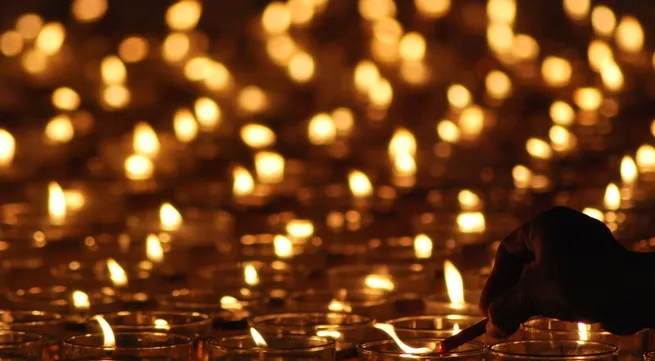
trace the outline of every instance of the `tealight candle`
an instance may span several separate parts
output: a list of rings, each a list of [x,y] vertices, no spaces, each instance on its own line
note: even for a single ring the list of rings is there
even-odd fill
[[[231,359],[262,361],[283,359],[288,360],[325,361],[330,361],[335,359],[335,342],[327,338],[314,336],[279,334],[264,334],[259,337],[256,341],[249,335],[232,336],[220,339],[211,340],[211,359],[216,361],[220,360]]]

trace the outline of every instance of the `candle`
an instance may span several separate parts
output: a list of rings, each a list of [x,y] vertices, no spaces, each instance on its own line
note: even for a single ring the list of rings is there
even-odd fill
[[[447,259],[444,263],[444,275],[447,291],[447,296],[448,302],[441,294],[434,294],[428,296],[424,299],[426,311],[433,314],[457,314],[474,315],[478,314],[477,302],[479,297],[479,292],[473,292],[465,293],[463,279],[458,269]]]

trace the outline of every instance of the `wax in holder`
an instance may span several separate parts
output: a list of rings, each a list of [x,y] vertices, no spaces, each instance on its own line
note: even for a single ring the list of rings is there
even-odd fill
[[[615,345],[594,341],[580,340],[576,341],[572,340],[527,340],[523,341],[509,341],[499,343],[489,346],[488,359],[495,361],[512,361],[535,360],[564,360],[568,359],[583,360],[615,361],[619,359],[618,353],[618,349]]]
[[[209,315],[196,312],[166,311],[120,311],[118,312],[101,314],[114,331],[126,333],[133,332],[160,332],[163,330],[174,334],[183,335],[193,339],[203,339],[208,338],[211,332],[212,321]],[[86,323],[87,329],[90,333],[98,333],[102,331],[99,323],[92,318]]]
[[[53,312],[18,310],[14,311],[4,310],[0,312],[0,329],[34,333],[44,336],[45,349],[43,354],[50,360],[56,360],[59,354],[60,348],[60,343],[64,335],[65,329],[64,318],[59,314]]]
[[[454,304],[447,293],[441,293],[426,295],[424,298],[425,309],[428,314],[458,314],[475,316],[479,315],[478,302],[480,298],[481,291],[477,290],[464,290],[463,296],[465,302],[460,304],[461,303]]]
[[[442,339],[421,337],[419,338],[413,338],[401,339],[406,345],[412,348],[423,348],[435,350],[433,352],[413,354],[405,350],[393,340],[384,340],[364,342],[358,346],[359,361],[399,361],[408,358],[424,360],[433,360],[442,359],[455,360],[478,361],[485,360],[486,348],[484,344],[476,342],[468,342],[455,349],[448,353],[438,353],[438,346]]]
[[[401,339],[412,338],[446,338],[459,333],[459,331],[475,324],[484,318],[479,316],[453,314],[409,316],[392,319],[386,322],[394,326],[396,333]],[[488,340],[481,339],[480,341],[486,344]]]
[[[44,336],[36,333],[27,333],[18,331],[4,330],[0,330],[0,358],[4,360],[39,360],[43,357],[44,345]]]
[[[287,298],[286,307],[291,310],[303,312],[343,312],[359,314],[372,317],[376,319],[381,319],[385,317],[393,311],[394,297],[387,292],[382,290],[368,289],[336,289],[332,290],[316,289],[308,289],[303,291],[293,292]]]
[[[65,339],[62,344],[62,358],[67,359],[105,359],[122,360],[147,359],[178,361],[188,361],[192,359],[192,340],[185,336],[162,333],[146,332],[136,332],[132,333],[115,333],[115,345],[105,345],[105,334],[89,334],[72,336]]]
[[[212,361],[227,360],[225,361],[237,360],[241,361],[250,360],[255,361],[276,360],[330,361],[335,359],[336,350],[334,341],[328,338],[306,335],[270,334],[263,333],[262,336],[267,346],[257,346],[250,335],[243,335],[227,337],[220,339],[215,339],[211,341],[211,357]]]

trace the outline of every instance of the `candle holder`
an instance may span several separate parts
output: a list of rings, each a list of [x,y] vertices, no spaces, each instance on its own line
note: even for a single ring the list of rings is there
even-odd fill
[[[121,312],[110,313],[99,315],[104,318],[114,331],[124,333],[161,332],[166,331],[174,334],[183,335],[193,339],[198,339],[207,338],[211,332],[211,319],[209,315],[201,313],[193,312],[159,311],[119,311]],[[102,331],[98,322],[90,319],[87,323],[87,330],[91,333],[97,333]]]
[[[327,271],[328,284],[331,289],[337,289],[341,288],[352,289],[370,288],[383,290],[389,292],[404,293],[426,293],[435,288],[434,277],[424,265],[416,263],[411,264],[398,264],[350,265],[340,266],[332,268]]]
[[[566,360],[573,359],[578,360],[613,361],[618,360],[618,349],[615,345],[593,341],[555,340],[527,340],[523,341],[511,341],[490,345],[488,359],[494,361],[550,360]]]
[[[4,330],[0,330],[0,358],[7,360],[40,360],[43,356],[44,340],[44,336],[34,333],[28,333],[16,331]]]
[[[11,311],[5,310],[0,312],[0,329],[34,333],[44,336],[45,348],[44,353],[48,360],[58,360],[60,349],[60,343],[63,337],[65,330],[64,318],[59,313],[40,311]]]
[[[447,293],[430,294],[424,297],[425,309],[427,313],[434,314],[452,314],[475,315],[479,315],[478,302],[482,291],[476,291],[464,290],[464,304],[454,304],[451,302]]]
[[[521,325],[520,329],[525,339],[575,340],[588,340],[601,342],[616,345],[619,349],[619,354],[622,359],[629,359],[636,360],[640,358],[644,351],[648,349],[649,343],[648,337],[649,331],[645,330],[640,331],[632,335],[620,336],[612,334],[602,329],[599,324],[582,324],[543,317],[538,317],[529,320]]]
[[[446,314],[444,315],[424,315],[403,317],[392,319],[385,322],[394,326],[397,334],[401,339],[410,338],[446,338],[457,334],[461,330],[473,325],[483,319],[481,316],[477,316],[453,314]],[[488,335],[484,334],[476,339],[476,340],[485,344],[490,344],[494,342]]]
[[[408,358],[418,360],[436,360],[440,359],[474,361],[481,361],[485,359],[486,348],[484,344],[476,342],[468,342],[445,354],[435,352],[424,354],[410,354],[399,347],[399,345],[393,340],[379,340],[362,343],[358,347],[359,360],[364,361],[400,361]],[[408,346],[417,348],[422,347],[433,348],[438,345],[441,339],[429,338],[414,338],[403,340]]]
[[[266,263],[257,261],[250,261],[246,262],[227,263],[215,265],[204,268],[199,271],[199,275],[202,279],[211,283],[218,289],[236,289],[240,288],[261,289],[279,288],[288,289],[294,286],[298,287],[296,276],[296,272],[293,266],[283,261],[274,261],[270,263]]]
[[[251,336],[247,335],[232,336],[220,339],[215,339],[210,342],[211,348],[211,358],[213,361],[230,360],[256,360],[260,361],[271,360],[296,360],[319,361],[332,361],[335,357],[335,342],[328,338],[314,336],[270,334],[262,334],[263,337],[267,344],[267,347],[262,347],[256,346]]]
[[[164,333],[144,332],[134,333],[115,333],[115,346],[104,346],[104,334],[87,334],[68,337],[63,342],[62,352],[63,358],[69,360],[76,359],[131,360],[137,359],[148,360],[187,361],[191,359],[192,344],[191,339],[185,336]]]
[[[340,357],[344,357],[347,355],[353,355],[356,345],[366,339],[372,333],[374,320],[373,318],[355,314],[331,312],[329,313],[284,313],[256,316],[251,319],[251,326],[261,332],[270,333],[314,335],[330,338],[336,340],[336,349]]]
[[[287,308],[301,312],[340,312],[353,313],[373,317],[377,319],[383,318],[392,312],[394,298],[386,292],[380,290],[368,289],[341,289],[332,290],[310,289],[291,293],[288,298]]]

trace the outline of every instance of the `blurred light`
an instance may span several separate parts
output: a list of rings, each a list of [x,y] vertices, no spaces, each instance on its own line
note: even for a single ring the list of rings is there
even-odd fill
[[[399,128],[395,130],[393,135],[389,143],[388,148],[389,157],[393,159],[397,156],[403,154],[408,154],[412,156],[415,156],[417,149],[416,139],[413,134],[404,128]]]
[[[550,145],[546,142],[540,139],[534,138],[530,138],[526,143],[526,150],[532,157],[542,159],[550,159],[552,156],[552,151]]]
[[[575,113],[572,107],[567,103],[561,100],[557,100],[550,105],[549,114],[554,124],[565,126],[568,126],[572,125],[575,117]]]
[[[624,84],[624,79],[622,71],[616,63],[612,63],[605,66],[601,69],[601,77],[604,85],[606,89],[613,91],[617,91],[622,89]]]
[[[160,225],[163,231],[175,231],[179,230],[183,222],[182,214],[170,203],[166,202],[161,205],[159,212]]]
[[[160,150],[160,143],[157,135],[153,128],[148,123],[140,121],[142,122],[136,122],[133,133],[133,149],[136,154],[140,154],[150,158],[153,158],[157,156]]]
[[[181,108],[175,112],[173,122],[175,134],[177,139],[182,142],[187,143],[191,141],[196,138],[198,131],[198,125],[193,115],[189,109],[185,108]]]
[[[308,138],[311,143],[317,145],[323,145],[333,143],[336,138],[336,127],[334,122],[330,115],[326,113],[320,113],[313,116],[310,120],[308,126]]]
[[[467,88],[462,85],[458,84],[453,84],[448,88],[447,92],[447,96],[449,104],[453,107],[458,108],[464,108],[470,105],[472,98],[470,93]]]
[[[592,11],[591,16],[591,20],[592,26],[594,30],[598,35],[605,36],[611,36],[616,26],[616,18],[613,11],[609,8],[605,6],[602,5],[594,7]]]
[[[315,12],[315,6],[312,0],[288,0],[287,5],[290,15],[290,20],[292,24],[299,26],[305,25],[311,22]]]
[[[424,84],[429,78],[429,69],[423,61],[406,61],[401,64],[401,68],[400,70],[403,80],[410,84],[417,85]]]
[[[583,20],[588,16],[590,8],[590,0],[563,0],[564,10],[568,17],[574,20],[578,21]]]
[[[119,57],[111,55],[113,56],[107,56],[102,60],[101,65],[101,75],[104,83],[108,85],[122,84],[125,82],[127,75],[127,71],[123,63]]]
[[[66,34],[65,29],[61,23],[53,22],[44,25],[41,29],[35,43],[35,47],[43,52],[48,55],[52,55],[58,52],[64,42]]]
[[[256,86],[247,86],[242,89],[238,97],[238,103],[240,108],[245,111],[249,113],[259,113],[263,111],[266,107],[268,102],[266,94],[262,89]]]
[[[636,155],[636,161],[638,168],[640,172],[650,172],[655,171],[655,147],[645,144],[638,148]]]
[[[520,60],[532,60],[537,58],[539,54],[539,45],[536,40],[532,37],[528,35],[524,34],[518,34],[513,38],[512,53],[514,57]]]
[[[614,211],[619,209],[621,205],[621,196],[620,191],[616,184],[610,183],[607,187],[605,192],[604,199],[604,206],[609,210]]]
[[[124,168],[125,166],[125,174],[128,179],[135,180],[143,180],[148,179],[152,177],[154,173],[154,165],[150,159],[142,155],[135,154],[128,157],[125,161]]]
[[[287,69],[290,78],[299,83],[305,83],[312,79],[315,70],[315,66],[313,58],[308,54],[304,52],[298,52],[291,57]]]
[[[605,218],[604,213],[601,211],[595,208],[586,208],[581,212],[588,216],[597,220],[604,222]]]
[[[121,108],[126,106],[129,102],[130,98],[130,94],[129,90],[122,85],[112,85],[104,89],[103,96],[104,102],[109,106],[113,108]]]
[[[47,55],[42,51],[38,49],[31,49],[24,52],[21,61],[23,67],[28,73],[35,74],[45,71],[48,63]]]
[[[441,120],[437,125],[437,132],[440,138],[444,141],[450,143],[457,143],[461,137],[461,133],[459,128],[454,123],[449,120]]]
[[[513,23],[516,15],[516,4],[514,0],[488,0],[486,10],[488,19],[492,23],[497,22],[511,24]]]
[[[43,25],[43,21],[41,17],[36,14],[29,13],[21,16],[17,19],[16,24],[16,31],[26,40],[30,40],[34,39],[38,36],[41,29]]]
[[[416,175],[416,162],[414,158],[415,157],[408,153],[399,153],[392,158],[393,166],[392,170],[394,175],[400,177],[408,177]]]
[[[461,112],[458,123],[462,134],[466,137],[475,137],[479,135],[482,131],[484,127],[484,113],[481,107],[475,105],[471,105],[466,108]]]
[[[131,36],[126,38],[119,44],[118,51],[119,56],[127,63],[135,63],[143,60],[147,56],[149,48],[148,43],[145,38],[138,36]]]
[[[622,159],[620,166],[620,171],[621,177],[623,182],[627,184],[631,184],[635,183],[638,177],[638,171],[637,166],[635,162],[631,157],[626,155]]]
[[[488,73],[485,80],[485,86],[487,94],[491,97],[497,99],[503,99],[507,98],[510,94],[512,90],[512,84],[510,78],[504,73],[500,71],[495,70]]]
[[[191,81],[200,81],[206,79],[210,74],[212,70],[212,66],[213,60],[203,56],[200,56],[189,59],[184,66],[184,74],[187,79]]]
[[[369,179],[366,174],[358,170],[354,170],[349,173],[348,177],[349,187],[353,195],[357,198],[361,198],[370,197],[373,193],[373,188],[371,183]]]
[[[275,144],[276,138],[275,133],[269,128],[263,125],[257,124],[246,124],[241,128],[240,133],[241,138],[245,144],[254,149],[259,149],[271,146]]]
[[[293,256],[293,245],[291,241],[286,237],[282,235],[275,235],[273,242],[274,244],[274,252],[277,257],[281,259],[287,259]]]
[[[433,243],[431,239],[427,235],[423,234],[420,234],[415,237],[414,242],[414,254],[416,258],[421,259],[426,259],[432,257],[433,249]]]
[[[254,162],[255,164],[255,169],[259,182],[267,184],[276,184],[281,182],[284,178],[285,160],[280,154],[274,152],[262,151],[256,153]]]
[[[378,69],[376,65],[371,61],[367,60],[362,60],[356,65],[354,73],[354,83],[357,90],[362,93],[368,93],[371,88],[378,82],[380,78],[380,74]]]
[[[567,85],[569,83],[572,73],[572,67],[567,59],[550,56],[543,60],[541,70],[543,79],[548,84],[555,87],[559,87]]]
[[[549,138],[550,138],[553,150],[561,152],[569,151],[575,147],[577,143],[576,137],[567,129],[562,126],[557,125],[550,127],[549,134]]]
[[[291,14],[286,4],[279,1],[275,1],[270,3],[269,3],[263,11],[261,21],[263,29],[270,34],[278,34],[286,32],[289,28],[291,21]]]
[[[197,121],[200,126],[201,130],[208,131],[214,130],[220,122],[221,114],[221,110],[218,105],[215,101],[207,97],[200,97],[195,101],[194,108],[195,113]]]
[[[191,30],[196,27],[202,12],[202,6],[200,2],[195,0],[182,0],[168,7],[165,17],[167,25],[171,30],[182,31],[186,31]]]
[[[189,51],[190,47],[190,40],[187,34],[181,33],[170,33],[165,39],[162,45],[162,55],[164,59],[169,62],[178,62],[186,57]]]
[[[299,240],[306,239],[310,237],[314,234],[314,226],[311,220],[303,219],[293,219],[287,223],[285,229],[288,235],[294,239]]]
[[[70,142],[73,138],[74,134],[74,128],[70,118],[68,115],[59,115],[52,118],[47,124],[45,128],[45,135],[48,141],[53,143],[57,143],[61,144]]]
[[[573,95],[574,101],[577,106],[582,110],[591,111],[596,110],[600,107],[603,97],[600,91],[596,88],[591,87],[582,88],[576,89]]]
[[[388,108],[391,103],[393,99],[393,89],[390,83],[387,79],[381,78],[370,88],[368,95],[371,105],[377,108],[384,109]]]
[[[486,36],[487,38],[487,43],[490,49],[498,53],[504,53],[512,50],[514,39],[514,33],[512,29],[509,25],[501,23],[491,23],[487,28]]]
[[[420,15],[431,18],[438,18],[443,16],[447,14],[450,8],[451,0],[415,0],[414,2],[417,11]]]
[[[479,208],[481,203],[479,196],[475,193],[467,189],[462,189],[458,194],[458,200],[460,207],[464,210],[473,210]]]
[[[632,53],[638,52],[642,50],[644,41],[644,33],[641,25],[635,17],[631,16],[623,16],[621,19],[616,29],[615,38],[616,43],[621,50]]]
[[[479,233],[483,232],[486,228],[486,224],[484,214],[480,212],[463,212],[458,215],[456,220],[458,227],[459,231],[463,233]]]
[[[354,117],[352,112],[349,108],[341,107],[333,110],[331,115],[335,125],[338,135],[344,136],[350,134],[351,131],[354,125]],[[655,135],[655,129],[654,131],[654,137]]]
[[[219,91],[223,91],[229,89],[231,85],[232,81],[231,75],[229,71],[222,63],[213,61],[208,75],[205,77],[204,82],[207,87],[212,90]]]
[[[55,107],[62,110],[66,110],[70,111],[78,109],[81,101],[79,95],[73,89],[66,87],[60,87],[53,91],[52,96],[52,102]]]
[[[278,65],[283,66],[287,66],[291,58],[298,50],[298,49],[292,38],[286,34],[280,34],[268,38],[267,40],[266,47],[267,53],[271,60]]]
[[[72,6],[72,12],[77,21],[86,23],[91,22],[97,21],[103,17],[107,10],[108,6],[107,0],[74,0]]]
[[[526,188],[530,186],[532,180],[533,174],[531,170],[526,167],[522,165],[516,165],[512,170],[512,176],[514,183],[515,187],[520,188]]]
[[[375,21],[384,18],[388,17],[392,17],[396,15],[396,6],[393,0],[358,0],[358,9],[361,16],[365,19],[369,21]]]
[[[232,186],[233,195],[238,196],[245,196],[251,194],[254,190],[255,184],[251,174],[244,168],[239,166],[235,166],[232,171],[233,181],[233,188]]]
[[[610,46],[606,42],[599,40],[593,40],[589,45],[587,54],[591,68],[595,71],[600,71],[606,66],[614,63],[614,58],[612,50]]]
[[[426,43],[424,37],[420,33],[414,32],[409,32],[402,37],[400,41],[400,54],[402,59],[408,61],[418,61],[423,59],[425,55],[426,49]]]
[[[20,34],[16,31],[9,30],[11,31],[7,31],[0,36],[0,50],[2,54],[8,57],[12,57],[17,55],[23,50],[24,44],[23,39]]]
[[[12,134],[6,130],[0,128],[0,166],[7,166],[11,164],[14,158],[16,146],[16,141]]]

